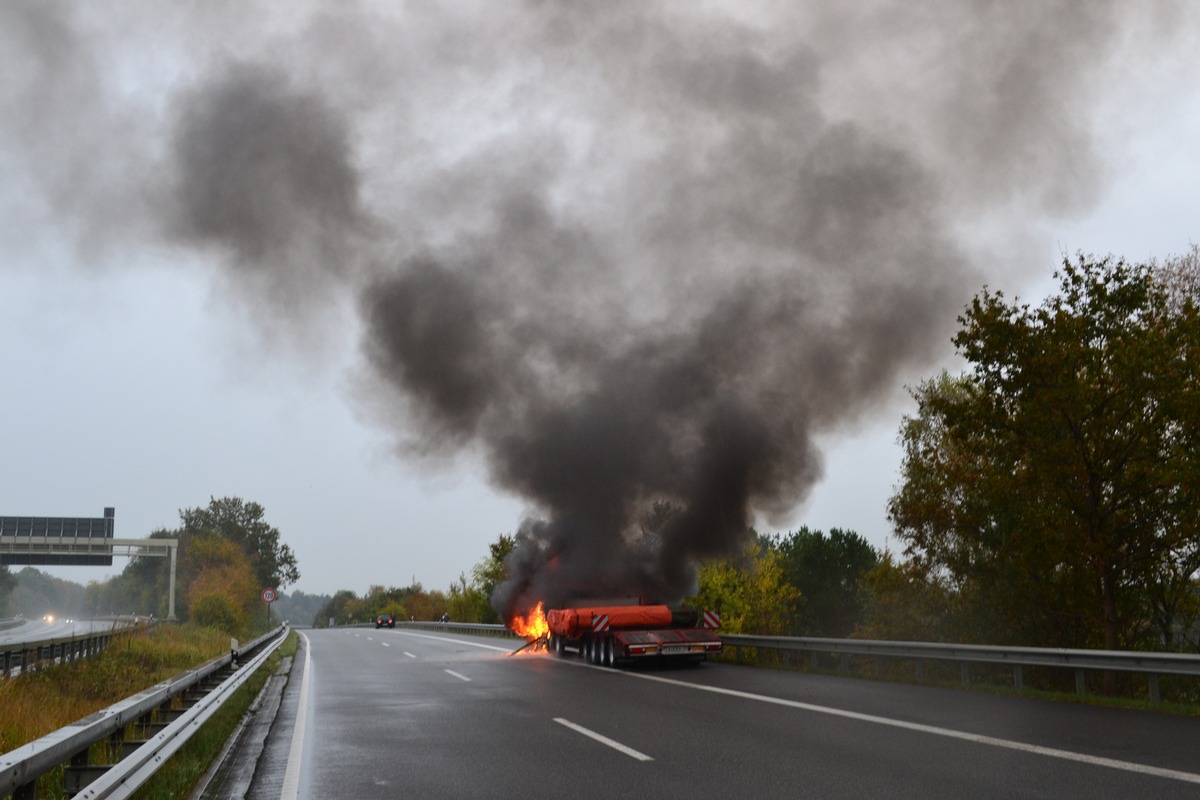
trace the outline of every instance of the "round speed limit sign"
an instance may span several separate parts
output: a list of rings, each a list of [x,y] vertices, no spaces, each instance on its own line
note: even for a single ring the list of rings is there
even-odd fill
[[[277,597],[275,590],[271,588],[267,588],[262,590],[261,596],[263,601],[267,603],[271,603],[275,601]]]

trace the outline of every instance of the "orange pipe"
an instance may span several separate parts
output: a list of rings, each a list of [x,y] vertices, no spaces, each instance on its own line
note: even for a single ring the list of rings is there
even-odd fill
[[[668,606],[662,605],[648,605],[646,606],[607,606],[564,609],[551,609],[546,614],[547,623],[552,633],[562,636],[574,637],[592,630],[593,618],[603,615],[609,616],[609,627],[613,629],[652,628],[670,627],[672,622],[672,613]]]

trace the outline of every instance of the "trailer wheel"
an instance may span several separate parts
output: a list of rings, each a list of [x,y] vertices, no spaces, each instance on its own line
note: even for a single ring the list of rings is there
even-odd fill
[[[604,640],[603,647],[603,662],[604,666],[612,668],[615,664],[615,650],[612,638],[608,638]]]

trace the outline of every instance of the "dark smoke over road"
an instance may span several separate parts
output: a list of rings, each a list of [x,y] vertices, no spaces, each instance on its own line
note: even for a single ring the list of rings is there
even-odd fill
[[[0,163],[24,190],[4,239],[74,240],[82,250],[121,253],[139,249],[202,254],[262,326],[297,331],[329,324],[330,307],[351,296],[372,392],[403,453],[436,462],[462,454],[483,458],[493,485],[528,501],[511,579],[492,600],[505,615],[538,599],[631,594],[668,602],[693,591],[698,562],[738,552],[756,519],[784,520],[822,474],[816,437],[846,429],[894,396],[901,383],[945,354],[954,316],[987,275],[965,231],[1002,216],[1017,259],[1044,220],[1087,210],[1105,183],[1091,125],[1116,74],[1113,60],[1168,51],[1168,31],[1194,30],[1195,16],[1170,3],[1142,4],[1126,18],[1117,2],[877,2],[846,8],[841,3],[576,3],[346,4],[329,13],[319,4],[179,7],[15,2],[0,9],[0,38],[9,66],[0,88]]]

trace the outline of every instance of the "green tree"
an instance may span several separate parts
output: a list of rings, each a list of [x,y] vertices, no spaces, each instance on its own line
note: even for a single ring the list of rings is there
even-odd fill
[[[491,605],[491,597],[497,586],[508,577],[505,561],[516,546],[515,536],[501,533],[489,546],[489,554],[472,568],[470,582],[463,574],[450,588],[446,601],[447,611],[455,621],[497,624],[501,622],[500,616]]]
[[[182,537],[194,536],[207,532],[213,532],[240,546],[250,560],[253,571],[262,588],[280,588],[296,583],[300,575],[297,563],[290,547],[280,542],[280,531],[266,521],[264,508],[258,503],[244,501],[236,497],[211,498],[208,507],[184,509],[180,513],[182,525],[179,532]]]
[[[300,624],[314,620],[321,610],[332,598],[328,595],[319,595],[307,594],[302,591],[298,590],[291,593],[280,593],[278,599],[272,606],[272,614],[282,621],[290,621],[294,624]]]
[[[740,558],[714,562],[704,565],[699,572],[699,591],[686,602],[700,610],[715,610],[721,614],[721,630],[731,633],[748,633],[764,635],[780,635],[786,632],[800,592],[784,578],[781,557],[768,538],[758,537],[748,545]]]
[[[14,610],[28,617],[39,617],[46,614],[53,614],[57,616],[78,616],[84,605],[86,590],[81,584],[54,577],[32,566],[26,566],[15,575],[16,585],[12,595]]]
[[[953,628],[955,594],[942,577],[930,573],[915,561],[897,561],[892,553],[884,552],[875,565],[862,576],[859,587],[863,618],[862,623],[854,632],[855,638],[901,641],[961,641],[961,632]]]
[[[902,486],[889,504],[889,513],[910,554],[932,574],[941,568],[973,613],[994,608],[1006,624],[988,629],[1043,644],[1116,647],[1173,644],[1172,596],[1194,575],[1198,533],[1197,458],[1200,328],[1194,302],[1173,303],[1149,266],[1080,257],[1057,272],[1061,290],[1037,308],[1009,303],[1002,294],[985,289],[968,307],[954,342],[972,367],[967,375],[925,383],[916,393],[920,415],[903,423]],[[1155,608],[1172,619],[1154,632]]]
[[[499,623],[499,616],[491,606],[488,593],[484,591],[473,583],[468,583],[465,574],[460,574],[458,580],[449,587],[448,600],[448,612],[454,621],[481,623]]]
[[[5,616],[11,616],[16,610],[12,608],[11,599],[11,595],[17,584],[16,578],[10,571],[7,566],[0,565],[0,617]]]
[[[505,563],[508,557],[516,548],[516,537],[503,533],[498,536],[497,540],[489,545],[489,556],[475,566],[472,571],[472,584],[490,598],[497,586],[508,577],[507,568]],[[500,617],[496,615],[496,622]]]
[[[231,635],[241,636],[248,632],[248,626],[262,619],[257,612],[260,608],[260,592],[248,559],[243,551],[237,544],[214,533],[191,537],[188,553],[195,575],[190,581],[187,591],[187,619],[212,627],[227,626],[220,629]],[[202,603],[208,618],[203,620],[196,619],[197,608]]]
[[[201,594],[190,603],[191,621],[195,624],[216,629],[228,634],[235,634],[242,629],[245,622],[244,614],[240,607],[227,595],[220,593]]]
[[[361,602],[352,590],[339,590],[329,600],[317,613],[312,624],[316,627],[327,627],[329,619],[333,619],[335,625],[343,625],[355,621],[362,622],[366,621],[366,614],[360,610]]]
[[[854,532],[835,528],[827,534],[805,528],[777,538],[774,545],[779,554],[784,578],[800,592],[795,615],[789,628],[791,634],[839,638],[849,636],[862,619],[858,587],[860,578],[878,562],[878,553],[865,539]]]

